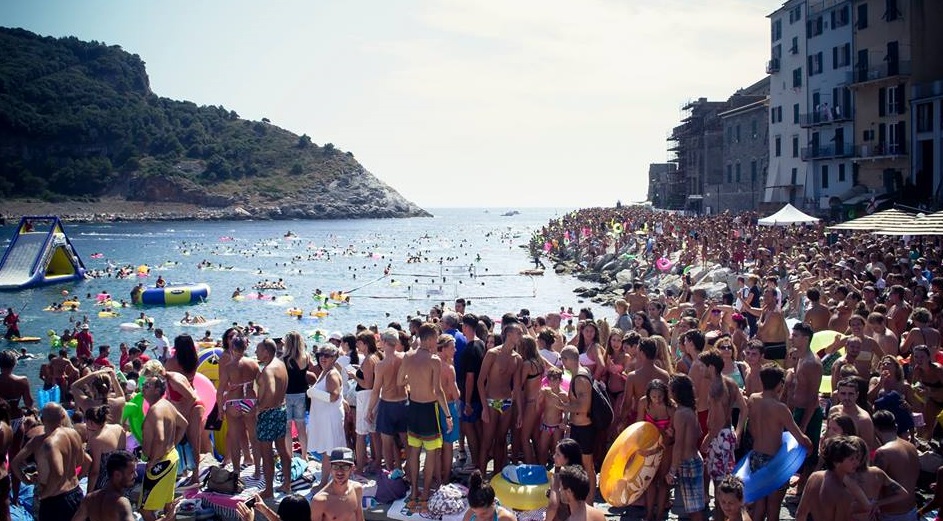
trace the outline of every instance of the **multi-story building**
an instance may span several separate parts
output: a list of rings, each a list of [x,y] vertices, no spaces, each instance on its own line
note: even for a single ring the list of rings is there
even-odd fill
[[[768,136],[769,76],[748,87],[738,91],[728,99],[726,109],[718,115],[724,128],[723,145],[723,176],[719,184],[707,185],[706,196],[711,206],[716,206],[718,212],[729,211],[736,213],[756,209],[762,198],[765,187],[765,176],[768,158]]]
[[[668,140],[675,143],[668,149],[677,155],[673,161],[678,165],[673,177],[680,191],[674,192],[674,198],[684,194],[683,209],[699,213],[710,213],[712,209],[709,202],[705,202],[706,185],[719,184],[722,174],[723,129],[718,115],[726,106],[726,102],[708,101],[705,97],[686,103],[682,108],[685,115],[682,120],[682,124],[674,128]],[[670,204],[675,206],[679,201],[673,199]]]
[[[671,176],[677,169],[677,163],[651,163],[649,166],[649,182],[648,199],[655,208],[666,208],[666,203],[669,199],[669,192],[671,185]]]
[[[800,125],[800,115],[808,112],[806,62],[806,0],[788,0],[777,10],[768,16],[771,26],[771,57],[766,69],[770,76],[769,137],[769,164],[763,201],[771,206],[779,206],[787,202],[803,208],[804,190],[809,181],[809,171],[799,155],[806,131]]]
[[[914,85],[911,97],[911,127],[915,129],[913,143],[913,194],[916,204],[927,204],[935,209],[943,206],[943,78],[935,81]]]
[[[800,153],[809,175],[803,194],[806,209],[828,210],[833,199],[847,193],[856,182],[852,159],[854,152],[854,106],[852,92],[849,86],[852,69],[853,37],[851,18],[853,0],[815,0],[808,3],[806,25],[806,105],[809,109],[798,115],[799,125],[807,131]]]

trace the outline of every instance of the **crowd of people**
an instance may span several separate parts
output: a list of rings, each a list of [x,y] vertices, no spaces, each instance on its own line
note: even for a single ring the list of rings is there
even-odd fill
[[[896,238],[833,235],[819,225],[798,228],[758,227],[752,215],[689,218],[630,208],[578,211],[548,225],[534,238],[548,255],[590,262],[607,251],[634,248],[649,259],[670,255],[679,274],[687,266],[717,260],[742,274],[735,287],[712,297],[693,280],[685,280],[679,295],[656,292],[642,280],[630,285],[612,311],[509,312],[494,318],[468,310],[463,299],[433,307],[426,317],[330,334],[327,343],[309,346],[298,331],[262,339],[235,325],[222,335],[215,403],[204,403],[196,393],[197,347],[189,335],[178,336],[151,360],[135,345],[111,368],[107,351],[94,360],[90,335],[75,362],[65,350],[49,361],[43,382],[63,388],[62,403],[76,411],[70,418],[61,404],[48,404],[33,414],[28,382],[13,374],[16,356],[0,355],[0,437],[11,459],[13,498],[19,481],[38,483],[39,519],[70,517],[77,511],[90,517],[110,500],[131,508],[123,494],[139,455],[148,462],[139,507],[147,520],[172,511],[179,442],[197,463],[211,449],[202,420],[208,408],[228,422],[225,462],[237,470],[249,463],[266,484],[255,507],[268,518],[290,519],[268,509],[264,501],[284,492],[286,511],[306,502],[310,519],[362,519],[360,486],[350,476],[402,469],[411,485],[407,508],[423,512],[433,491],[459,474],[471,474],[467,519],[509,519],[513,514],[497,506],[486,477],[512,462],[555,466],[546,520],[602,518],[591,505],[597,497],[597,472],[614,438],[638,420],[653,424],[661,434],[659,469],[641,499],[647,520],[663,519],[670,507],[690,518],[778,520],[784,499],[797,502],[797,520],[911,519],[942,504],[939,497],[918,505],[918,448],[941,435],[937,419],[943,409],[943,361],[940,326],[943,321],[943,275],[939,243]],[[736,461],[746,457],[753,473],[768,465],[783,445],[786,431],[808,452],[799,474],[765,497],[744,506],[743,482],[731,475]],[[135,391],[149,403],[140,455],[127,454],[119,413]],[[290,495],[290,459],[320,458],[322,473],[310,502]],[[614,412],[611,422],[602,425],[591,404],[601,388]],[[90,477],[85,500],[73,471],[78,466]],[[197,484],[201,469],[198,463],[189,478]],[[255,515],[243,504],[241,515]]]

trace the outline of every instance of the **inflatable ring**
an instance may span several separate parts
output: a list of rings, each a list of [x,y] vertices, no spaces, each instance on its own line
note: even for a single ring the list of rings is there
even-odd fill
[[[286,314],[290,316],[298,317],[303,315],[303,310],[295,308],[296,309],[290,309],[286,311]]]
[[[204,363],[214,355],[218,358],[222,356],[223,352],[222,348],[212,347],[198,351],[198,371],[208,377],[212,381],[218,379],[218,362],[214,364],[216,370],[210,375],[202,370]]]
[[[831,345],[835,341],[835,337],[845,337],[842,333],[830,330],[824,330],[814,333],[810,343],[810,350],[815,353]]]
[[[688,265],[690,266],[685,267],[683,271],[682,272],[683,275],[687,275],[692,271],[694,267],[693,265]]]
[[[550,489],[550,482],[539,485],[520,485],[509,482],[501,473],[496,473],[490,482],[496,496],[503,506],[517,510],[529,511],[547,507],[548,503],[547,491]]]
[[[562,377],[560,385],[561,390],[568,392],[570,387],[570,383],[572,378],[570,371],[564,371]],[[550,388],[550,383],[548,378],[545,373],[541,381],[541,388]]]
[[[660,257],[656,262],[656,266],[659,271],[666,272],[672,268],[673,264],[669,259],[665,257]]]
[[[620,223],[616,223],[612,226],[612,230],[614,234],[621,234],[624,230],[623,225]]]
[[[143,428],[144,416],[143,403],[144,401],[142,393],[136,393],[131,399],[127,401],[122,413],[121,423],[127,422],[130,432],[139,443],[143,443],[143,438],[142,434]]]
[[[204,410],[202,414],[202,421],[205,423],[212,409],[208,404],[214,404],[216,400],[216,389],[210,378],[198,372],[194,375],[193,387],[199,399],[204,405]]]
[[[784,432],[782,436],[782,444],[779,450],[767,465],[754,472],[750,471],[749,461],[752,451],[745,456],[737,465],[734,474],[744,482],[744,503],[751,503],[763,498],[782,487],[800,469],[808,454],[807,449],[799,445],[797,440],[788,432]]]
[[[630,505],[642,495],[654,478],[662,458],[663,451],[657,449],[662,443],[661,434],[651,422],[639,421],[626,428],[614,441],[607,454],[600,471],[599,490],[606,502],[617,507]]]

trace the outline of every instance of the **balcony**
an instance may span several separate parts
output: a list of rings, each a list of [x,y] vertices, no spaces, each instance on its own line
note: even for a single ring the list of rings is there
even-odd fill
[[[936,81],[914,85],[911,96],[913,101],[943,96],[943,80],[936,80]]]
[[[848,83],[856,85],[865,84],[893,78],[900,76],[909,76],[912,70],[911,61],[898,60],[896,61],[891,61],[870,67],[855,67],[853,71],[848,73]]]
[[[780,58],[774,58],[767,62],[766,67],[766,74],[773,74],[779,72],[780,68]]]
[[[863,144],[856,147],[854,157],[854,161],[884,159],[893,159],[907,155],[907,149],[900,143],[878,142],[873,144]]]
[[[830,145],[823,145],[801,148],[801,159],[804,161],[820,159],[852,157],[855,153],[855,147],[851,144],[834,144]]]
[[[824,111],[817,111],[800,115],[799,123],[801,128],[807,128],[838,123],[853,121],[854,117],[853,111],[849,109],[838,107],[831,107]]]

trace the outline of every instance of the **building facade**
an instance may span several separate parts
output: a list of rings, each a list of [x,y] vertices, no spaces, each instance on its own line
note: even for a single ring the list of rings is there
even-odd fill
[[[763,196],[766,183],[765,175],[767,168],[769,142],[768,137],[769,77],[765,77],[754,85],[740,90],[728,99],[726,110],[718,114],[724,128],[723,143],[723,175],[720,184],[708,185],[705,196],[708,202],[720,212],[729,211],[736,213],[756,209]]]
[[[673,174],[677,169],[677,163],[651,163],[649,166],[649,187],[647,199],[657,208],[665,208],[670,198],[669,190],[670,190]]]
[[[809,173],[808,183],[804,186],[805,209],[828,210],[836,198],[841,199],[856,183],[854,172],[854,105],[850,82],[853,59],[852,0],[819,0],[808,3],[806,25],[806,65],[808,84],[806,91],[806,105],[809,110],[799,114],[799,124],[806,132],[800,155]]]
[[[789,202],[800,208],[806,208],[804,199],[805,187],[809,182],[809,165],[802,161],[800,152],[806,132],[800,125],[800,116],[808,112],[806,62],[806,0],[789,0],[779,9],[768,16],[771,26],[771,52],[766,71],[770,74],[769,138],[769,164],[763,201],[775,207]]]
[[[913,163],[913,179],[915,203],[937,208],[943,207],[943,78],[935,81],[915,85],[912,90],[911,103],[911,127],[915,129],[912,149]]]
[[[720,183],[722,176],[723,132],[722,123],[718,115],[726,106],[726,102],[708,101],[705,97],[697,100],[688,102],[682,108],[684,115],[681,125],[675,127],[667,140],[673,144],[668,149],[676,155],[673,162],[678,164],[673,176],[677,191],[672,194],[676,197],[684,195],[683,202],[676,199],[671,200],[672,205],[680,204],[682,209],[698,213],[711,213],[712,209],[709,202],[705,202],[706,186]]]

